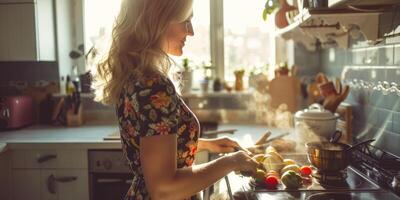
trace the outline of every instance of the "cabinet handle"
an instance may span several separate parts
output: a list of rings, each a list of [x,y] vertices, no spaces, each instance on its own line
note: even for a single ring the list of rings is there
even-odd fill
[[[55,177],[55,181],[57,182],[64,183],[71,182],[77,180],[77,177],[75,176],[66,176],[64,177]]]
[[[100,183],[120,183],[124,182],[124,179],[97,179],[97,181],[95,182]]]
[[[48,191],[52,194],[55,194],[56,192],[56,182],[64,183],[69,182],[70,182],[74,181],[78,179],[78,177],[74,176],[57,177],[52,174],[52,175],[49,176],[47,180],[47,187]]]
[[[57,157],[57,155],[51,154],[49,155],[45,155],[38,158],[37,161],[39,163],[43,163],[53,159],[56,159]]]

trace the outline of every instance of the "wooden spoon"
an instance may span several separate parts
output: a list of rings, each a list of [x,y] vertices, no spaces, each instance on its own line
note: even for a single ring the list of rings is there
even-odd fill
[[[340,94],[327,96],[324,100],[323,105],[324,108],[332,112],[332,113],[336,113],[335,112],[340,103],[345,100],[349,93],[349,86],[345,86],[343,91]]]

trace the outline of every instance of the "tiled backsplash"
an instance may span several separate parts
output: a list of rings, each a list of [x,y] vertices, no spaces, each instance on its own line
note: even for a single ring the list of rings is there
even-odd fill
[[[59,75],[58,62],[44,62],[42,61],[38,62],[34,61],[30,62],[20,61],[22,62],[0,62],[0,85],[1,93],[6,93],[5,89],[11,90],[10,87],[10,83],[21,82],[25,82],[29,85],[34,85],[38,81],[53,81],[57,83]]]
[[[321,51],[321,71],[330,76],[341,77],[343,81],[351,86],[351,91],[346,101],[354,106],[354,139],[359,140],[370,138],[374,138],[377,140],[376,144],[382,148],[397,155],[400,155],[400,93],[396,92],[395,88],[397,83],[397,89],[400,89],[400,43],[389,43],[391,44],[367,45],[363,45],[363,47],[354,47],[346,50],[338,49],[330,49]],[[384,88],[395,86],[390,90],[386,90],[378,86],[380,82]],[[388,84],[384,83],[385,80]]]

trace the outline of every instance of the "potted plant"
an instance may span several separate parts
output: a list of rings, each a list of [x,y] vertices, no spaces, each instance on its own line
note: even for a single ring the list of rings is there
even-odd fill
[[[182,88],[182,93],[188,93],[190,92],[192,87],[193,71],[189,65],[189,61],[190,62],[188,58],[184,58],[182,61],[182,63],[183,71],[181,72]]]
[[[207,63],[203,62],[202,67],[204,71],[203,70],[204,76],[203,74],[203,79],[200,83],[201,88],[203,92],[207,92],[209,87],[210,79],[211,81],[212,71],[213,67],[211,63]]]
[[[279,6],[279,0],[267,0],[265,4],[262,16],[263,20],[266,21],[268,17],[268,15],[272,14]]]
[[[286,17],[292,18],[299,13],[297,7],[288,4],[286,0],[267,0],[265,4],[262,16],[265,22],[267,20],[267,16],[275,12],[275,23],[276,27],[281,28],[283,28],[289,25],[288,18]]]
[[[85,93],[90,93],[91,81],[90,71],[85,71],[79,70],[77,65],[75,64],[73,67],[74,76],[78,77],[79,75],[79,80],[81,87],[82,92]],[[92,59],[96,57],[97,53],[96,49],[93,47],[90,48],[87,54],[85,54],[84,49],[84,45],[80,44],[77,49],[78,50],[71,50],[69,54],[69,57],[74,60],[75,63],[79,62],[77,60],[83,57],[85,59],[85,63],[89,58]]]
[[[280,63],[276,69],[275,70],[275,75],[276,77],[281,76],[288,76],[289,74],[289,69],[286,62],[284,63]]]

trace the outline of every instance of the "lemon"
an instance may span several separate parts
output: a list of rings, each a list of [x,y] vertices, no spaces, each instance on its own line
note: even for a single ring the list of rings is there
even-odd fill
[[[262,163],[263,163],[264,159],[265,159],[264,154],[258,154],[254,156],[253,159],[255,159],[257,162]]]
[[[266,172],[260,169],[257,169],[257,170],[253,178],[257,181],[255,182],[263,182],[266,176]]]
[[[283,161],[285,166],[289,165],[296,164],[296,163],[297,162],[292,159],[284,159]]]

